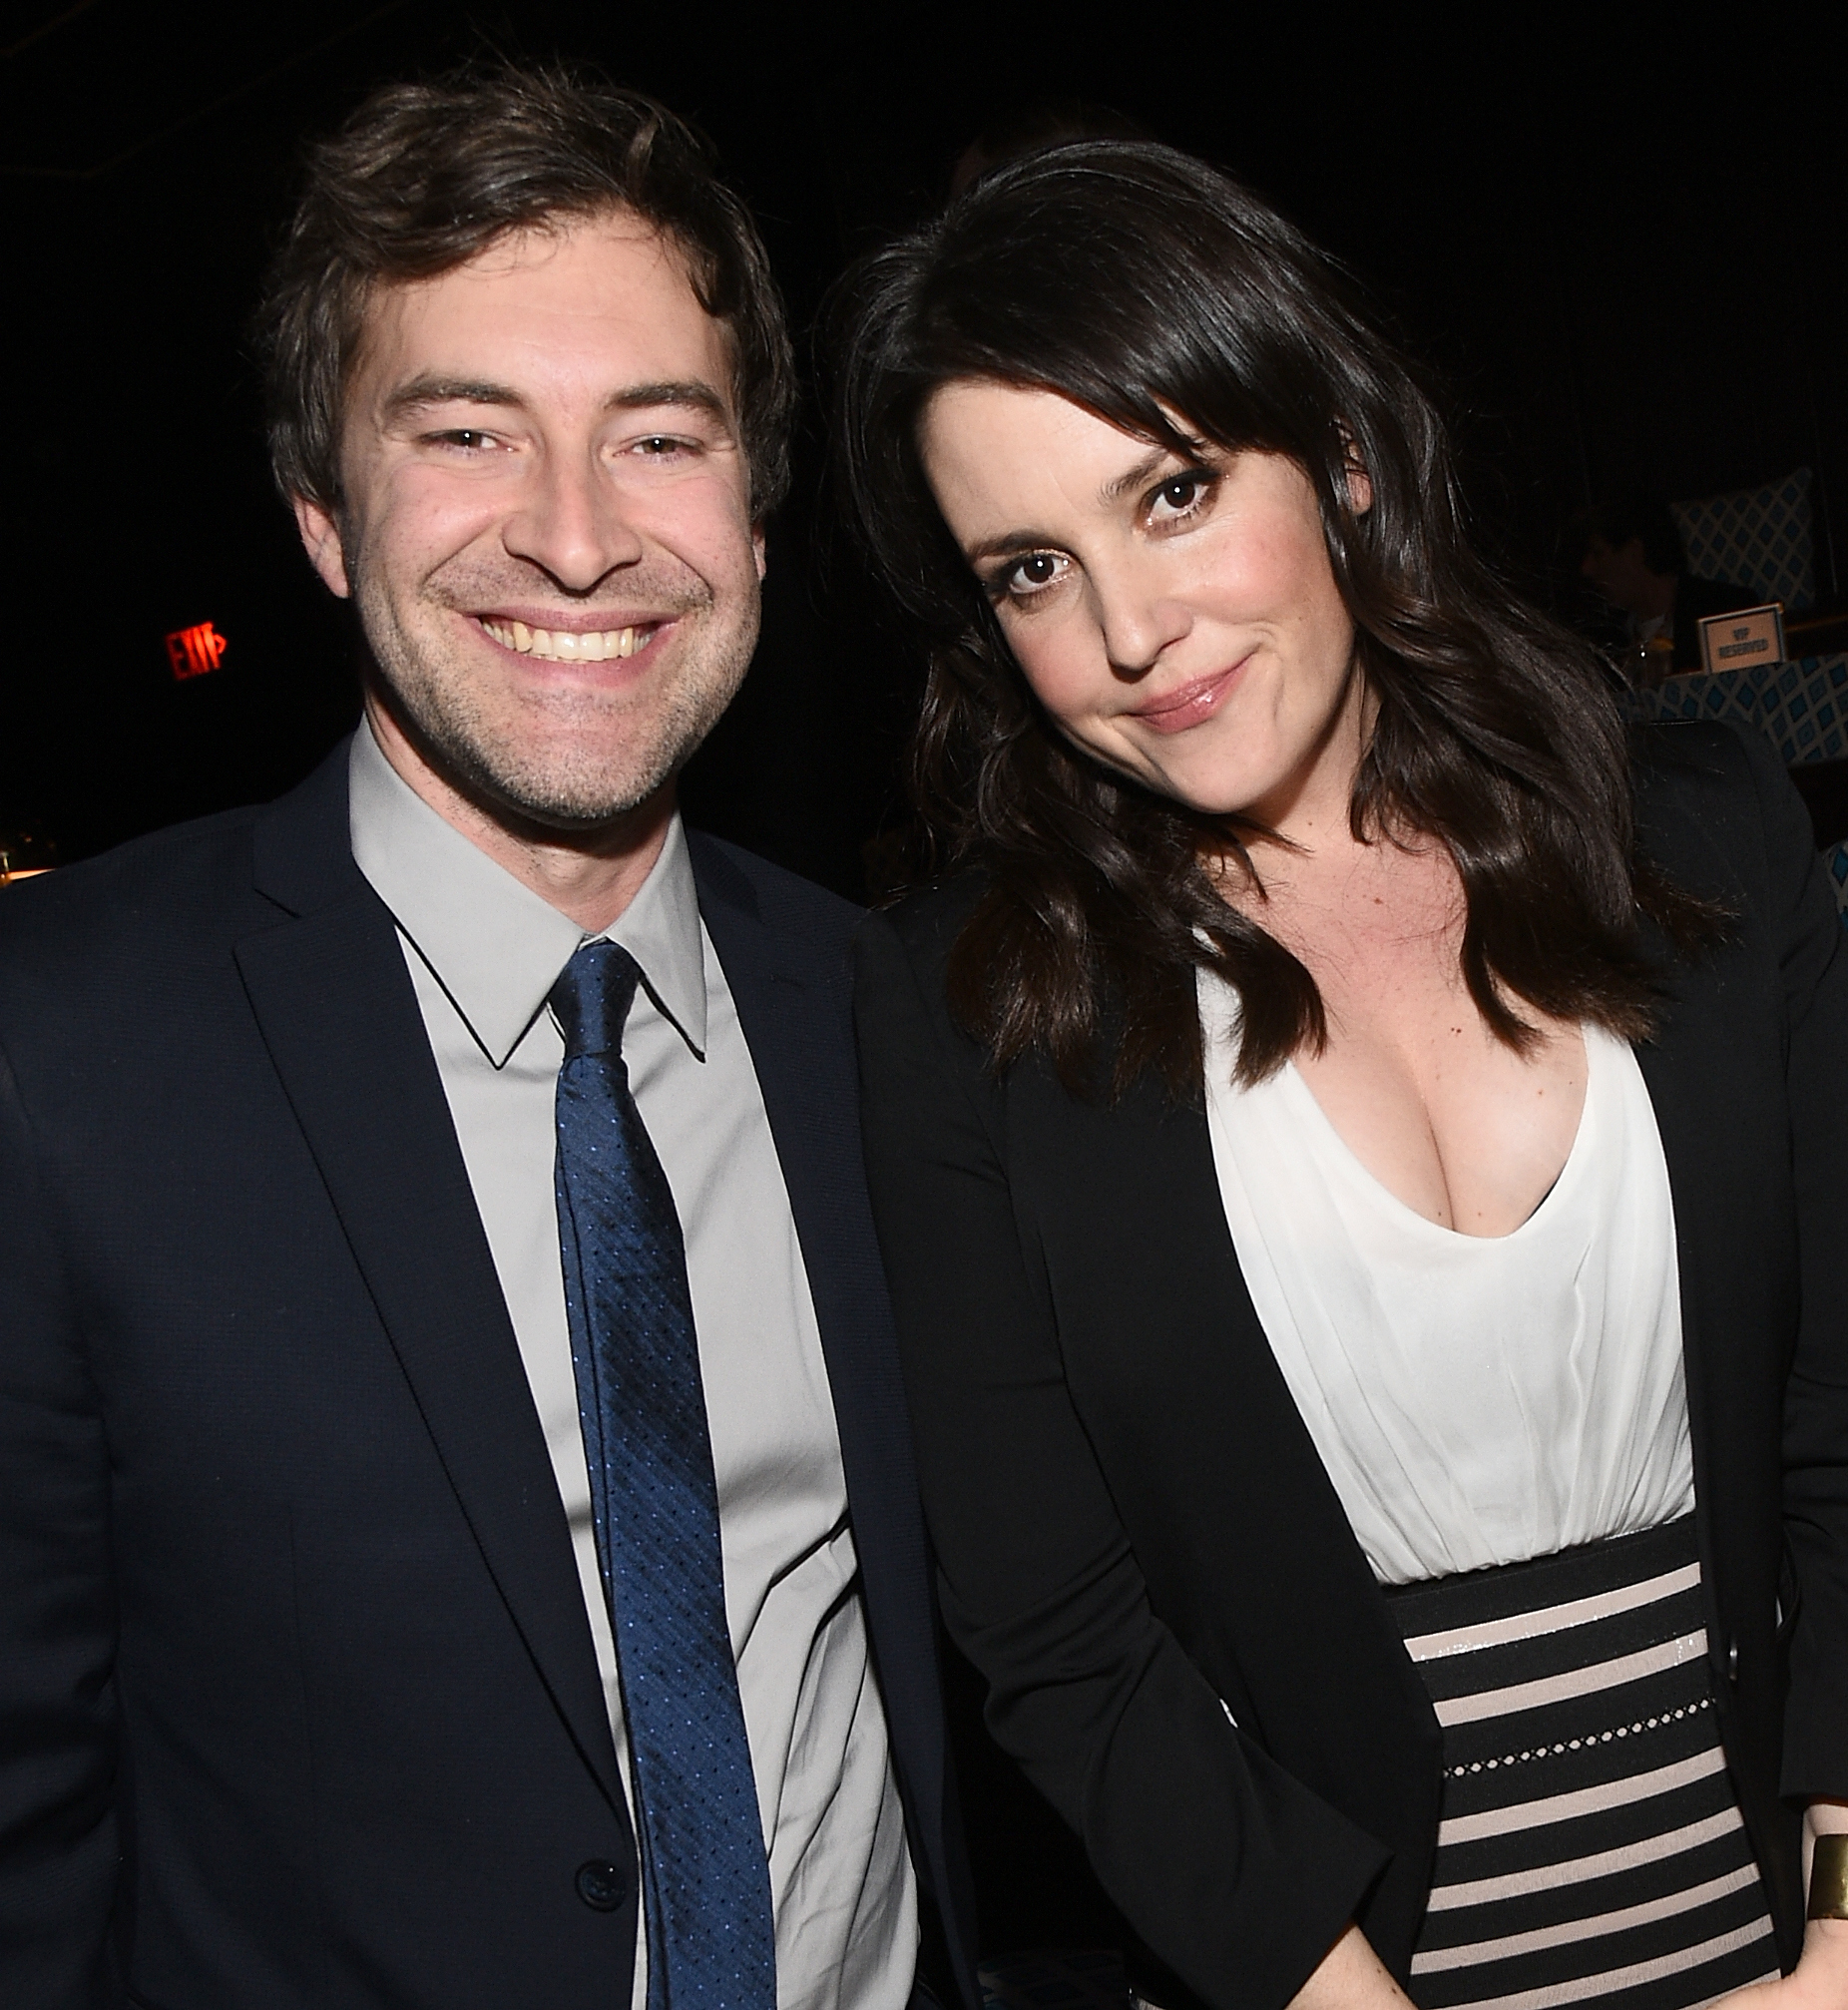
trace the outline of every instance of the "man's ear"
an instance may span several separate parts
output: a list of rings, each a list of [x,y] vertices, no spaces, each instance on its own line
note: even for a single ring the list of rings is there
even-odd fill
[[[319,504],[301,496],[291,499],[300,537],[311,563],[328,590],[338,597],[347,599],[351,591],[339,529],[333,516]]]
[[[765,578],[767,567],[766,542],[764,524],[760,521],[752,527],[751,536],[756,573],[760,582]]]

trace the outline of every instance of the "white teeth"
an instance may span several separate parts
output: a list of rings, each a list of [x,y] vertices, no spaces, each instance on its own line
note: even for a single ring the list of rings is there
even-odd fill
[[[503,622],[483,618],[482,627],[500,645],[521,654],[552,661],[593,662],[629,658],[647,642],[654,631],[652,625],[600,632],[553,631],[530,628],[521,621]]]

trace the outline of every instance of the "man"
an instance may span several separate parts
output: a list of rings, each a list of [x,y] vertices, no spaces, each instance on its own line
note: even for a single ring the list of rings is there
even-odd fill
[[[1701,670],[1699,638],[1700,619],[1757,603],[1757,591],[1688,574],[1680,534],[1667,507],[1654,497],[1634,495],[1585,511],[1576,523],[1581,549],[1580,571],[1611,607],[1625,617],[1625,637],[1636,650],[1661,657],[1663,670]]]
[[[679,823],[674,778],[742,679],[756,634],[763,517],[782,484],[788,350],[755,234],[677,120],[634,95],[511,74],[377,95],[318,154],[264,306],[276,468],[319,576],[356,605],[370,655],[360,733],[287,799],[159,835],[5,897],[0,953],[0,2002],[26,2010],[138,2002],[189,2010],[325,2005],[902,2009],[916,1999],[920,1916],[936,1922],[950,1991],[971,1989],[971,1944],[938,1706],[926,1563],[886,1307],[861,1180],[845,987],[849,907]]]

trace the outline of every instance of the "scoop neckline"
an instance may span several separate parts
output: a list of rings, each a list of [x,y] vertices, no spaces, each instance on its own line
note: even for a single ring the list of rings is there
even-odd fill
[[[1394,1214],[1418,1229],[1449,1244],[1479,1245],[1488,1248],[1504,1247],[1523,1237],[1552,1212],[1570,1186],[1576,1185],[1578,1169],[1589,1148],[1593,1100],[1604,1065],[1594,1035],[1601,1030],[1586,1023],[1577,1027],[1586,1058],[1587,1080],[1580,1115],[1571,1147],[1555,1179],[1529,1216],[1503,1236],[1476,1236],[1432,1221],[1396,1194],[1362,1162],[1322,1106],[1292,1058],[1286,1060],[1279,1073],[1288,1077],[1320,1128],[1359,1184]]]

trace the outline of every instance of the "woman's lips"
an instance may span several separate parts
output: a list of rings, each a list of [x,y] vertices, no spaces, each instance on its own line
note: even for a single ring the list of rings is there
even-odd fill
[[[1214,715],[1230,691],[1245,660],[1221,672],[1189,684],[1134,711],[1131,715],[1150,731],[1164,736],[1186,731]]]

